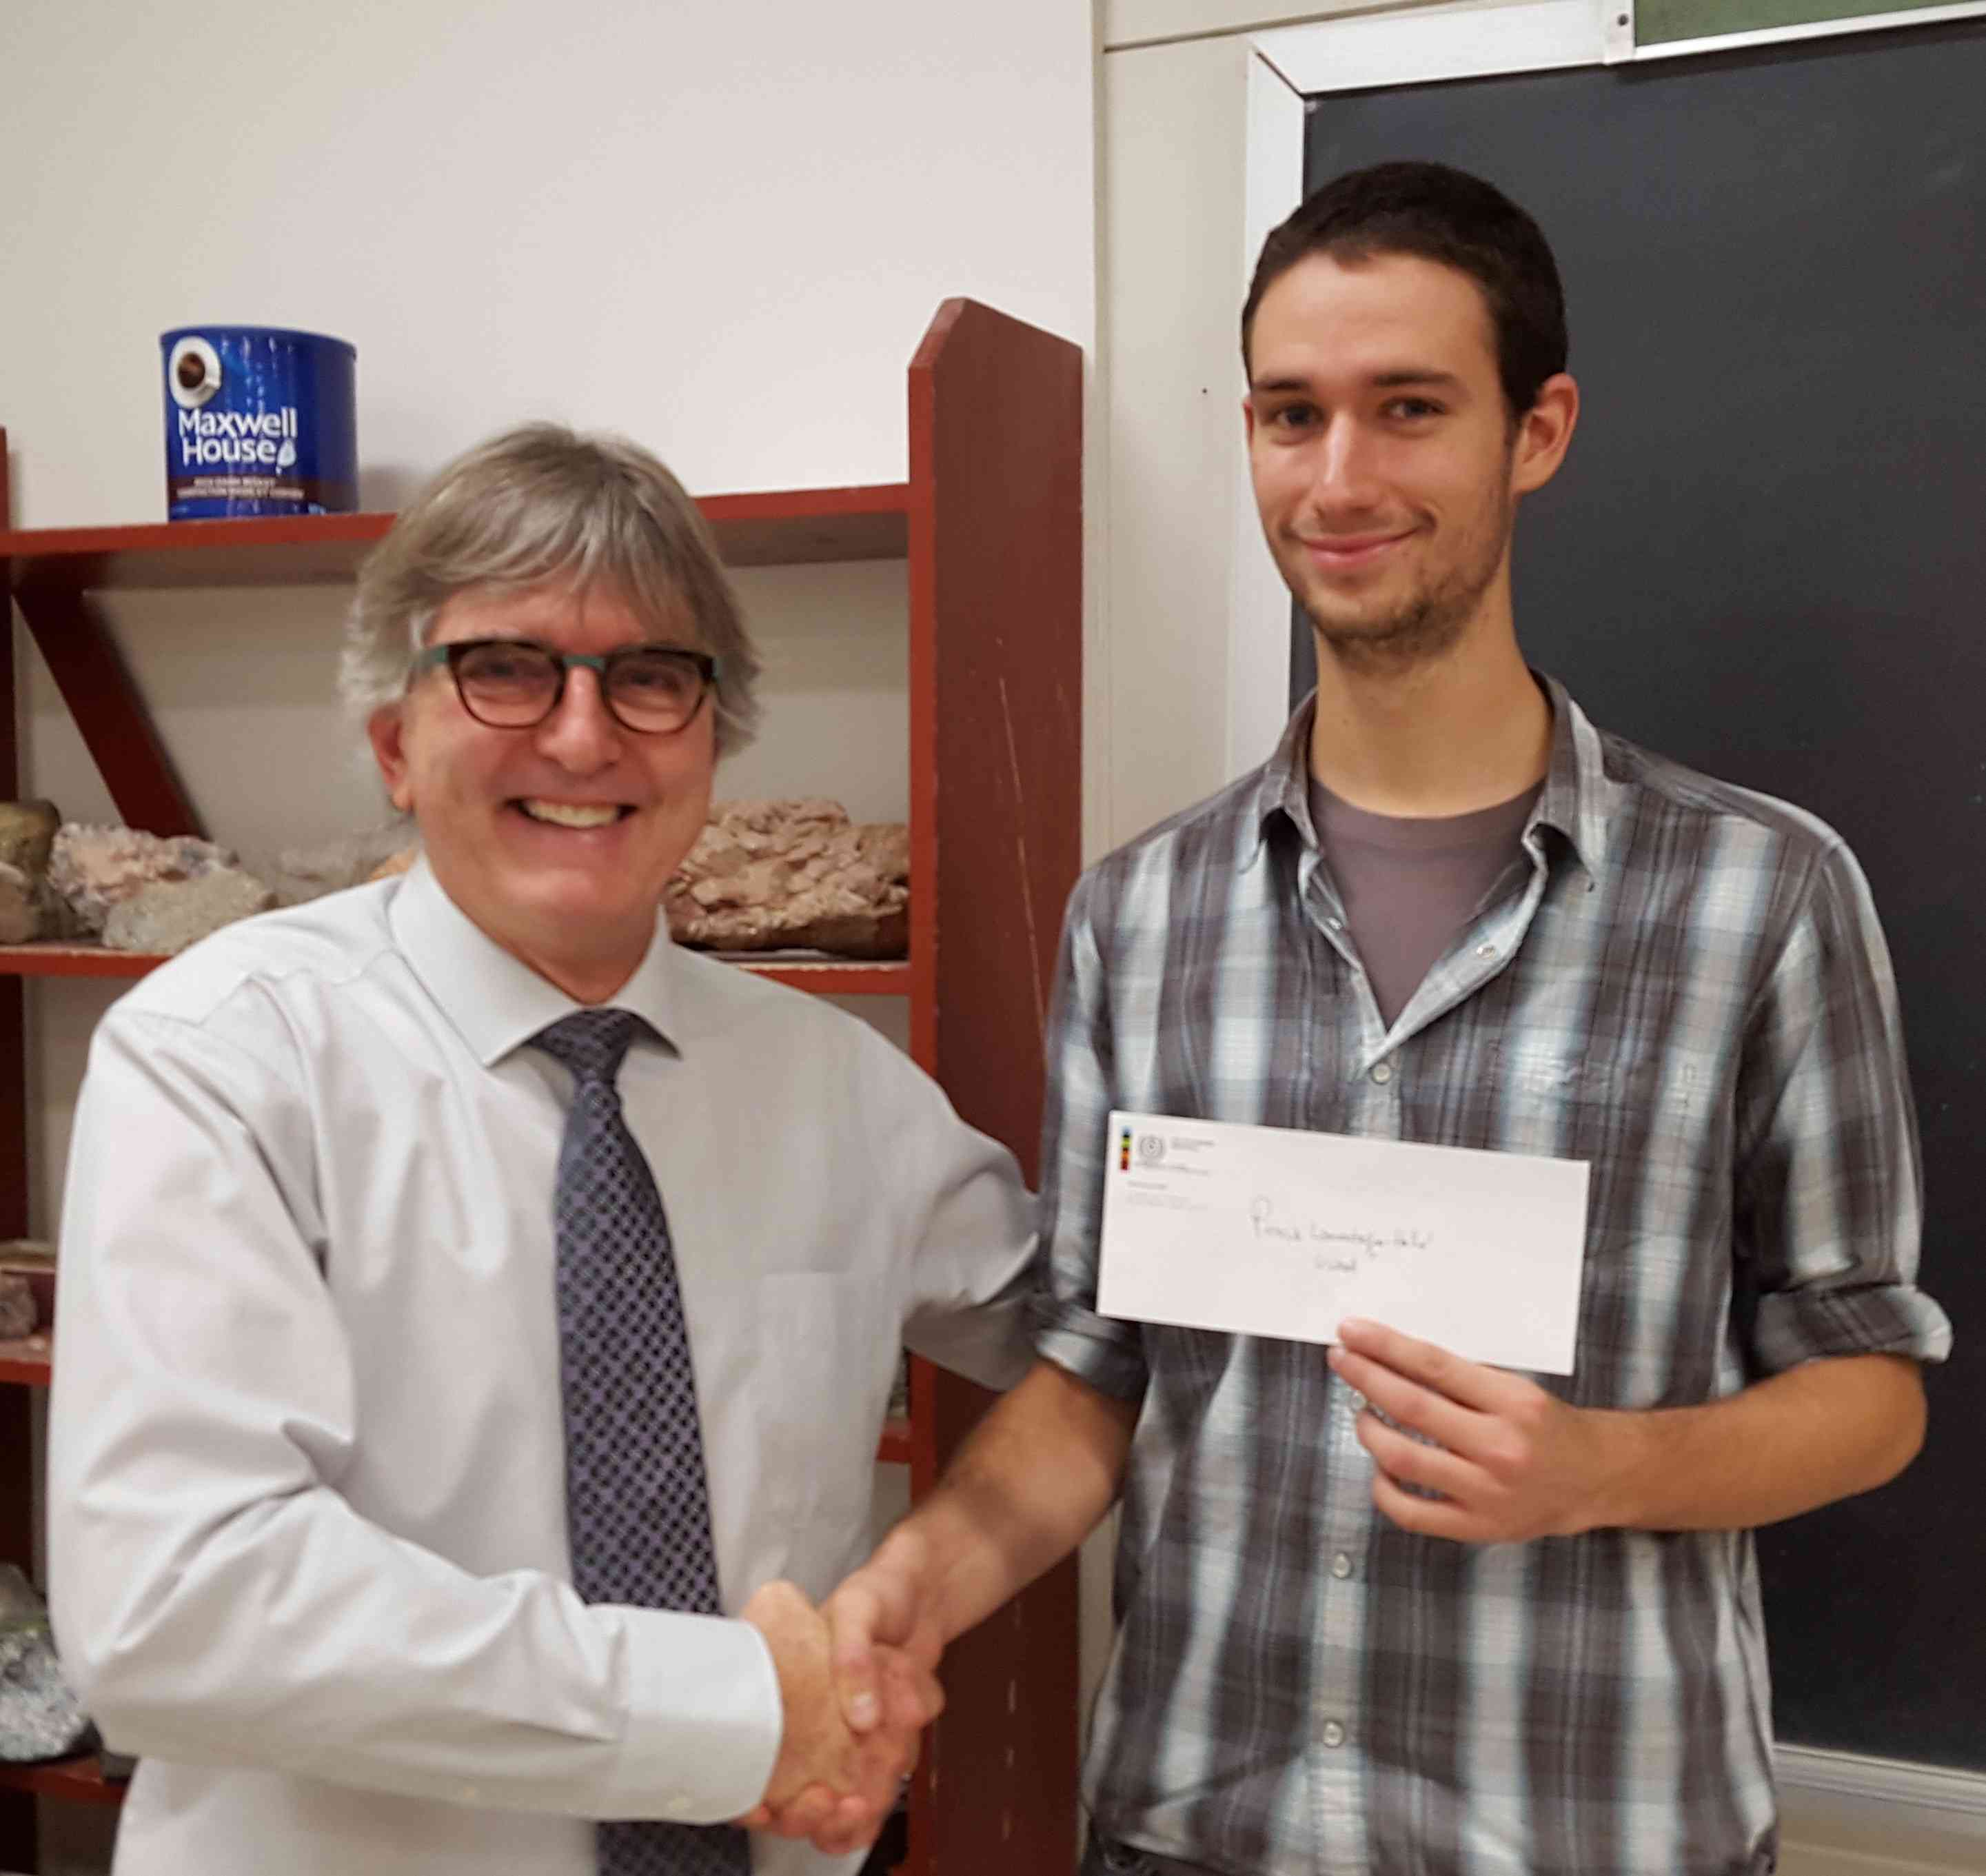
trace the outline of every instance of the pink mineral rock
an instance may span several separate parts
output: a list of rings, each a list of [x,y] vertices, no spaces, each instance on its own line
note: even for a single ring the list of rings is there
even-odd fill
[[[219,870],[240,871],[234,854],[208,841],[190,837],[161,837],[130,827],[70,823],[62,827],[55,838],[49,867],[49,883],[72,909],[86,932],[100,935],[113,907],[158,883],[191,880]]]

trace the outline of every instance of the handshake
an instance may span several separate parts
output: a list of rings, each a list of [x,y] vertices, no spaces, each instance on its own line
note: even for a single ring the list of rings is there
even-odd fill
[[[779,1751],[760,1804],[738,1821],[749,1829],[810,1841],[825,1853],[851,1852],[872,1841],[894,1807],[917,1758],[922,1730],[941,1712],[944,1698],[935,1674],[944,1638],[923,1608],[924,1546],[914,1534],[899,1531],[817,1608],[790,1582],[771,1581],[755,1592],[740,1613],[766,1641],[779,1679],[784,1719]]]

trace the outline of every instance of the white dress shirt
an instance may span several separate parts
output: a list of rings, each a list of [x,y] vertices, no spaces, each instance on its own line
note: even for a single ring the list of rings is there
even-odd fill
[[[66,1666],[112,1746],[141,1755],[119,1829],[118,1876],[591,1875],[594,1817],[732,1818],[757,1802],[776,1755],[781,1709],[769,1654],[755,1630],[734,1619],[583,1604],[569,1583],[551,1198],[571,1077],[527,1039],[577,1006],[475,928],[426,870],[233,926],[157,971],[115,1005],[97,1029],[76,1116],[62,1224],[50,1454],[49,1567],[53,1615]],[[1022,1372],[1032,1209],[1008,1154],[958,1120],[937,1086],[868,1026],[823,1002],[673,947],[662,934],[614,1003],[645,1015],[664,1042],[637,1041],[618,1084],[667,1208],[689,1327],[725,1609],[776,1576],[822,1595],[869,1550],[875,1449],[901,1343],[995,1386]],[[798,1844],[756,1839],[755,1868],[787,1875],[850,1867]]]

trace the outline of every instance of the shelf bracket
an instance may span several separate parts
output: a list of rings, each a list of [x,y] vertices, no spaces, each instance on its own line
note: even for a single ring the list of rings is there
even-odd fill
[[[125,823],[165,838],[204,832],[106,627],[85,595],[75,591],[30,586],[16,589],[13,597]]]

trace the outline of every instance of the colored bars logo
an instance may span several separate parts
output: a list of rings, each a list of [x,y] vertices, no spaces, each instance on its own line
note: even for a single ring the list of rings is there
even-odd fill
[[[1129,1129],[1126,1128],[1121,1133],[1119,1167],[1120,1172],[1128,1172],[1130,1168],[1133,1136]]]

